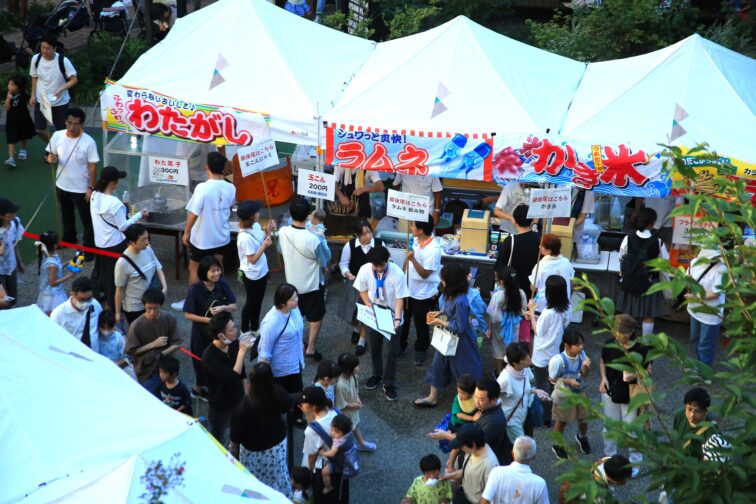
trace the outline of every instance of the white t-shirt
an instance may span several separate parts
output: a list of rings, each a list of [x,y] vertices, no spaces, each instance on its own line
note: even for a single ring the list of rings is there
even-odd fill
[[[141,300],[142,296],[147,289],[153,277],[158,271],[162,271],[162,266],[151,247],[149,247],[135,255],[128,249],[124,252],[139,268],[146,278],[142,278],[133,266],[125,259],[121,257],[116,262],[114,270],[114,283],[116,287],[120,287],[124,289],[124,294],[122,300],[122,306],[125,311],[134,312],[144,310],[144,306]]]
[[[376,281],[372,267],[372,263],[368,263],[362,266],[357,274],[353,285],[356,290],[363,292],[367,291],[371,303],[385,306],[393,310],[397,299],[403,299],[409,297],[409,291],[406,284],[406,278],[401,268],[396,264],[389,262],[384,273],[384,288],[379,291],[379,295],[376,295]]]
[[[570,322],[569,309],[564,312],[558,312],[551,308],[546,308],[537,319],[536,324],[536,333],[533,343],[533,350],[532,361],[533,365],[542,368],[546,367],[553,356],[559,353],[559,348],[564,331]]]
[[[240,269],[249,280],[258,280],[267,275],[269,270],[265,253],[261,254],[256,263],[253,264],[248,261],[248,256],[256,254],[266,237],[264,232],[259,223],[254,223],[252,228],[240,230],[237,236],[237,247],[240,263]]]
[[[354,183],[356,188],[356,178],[357,174],[356,170],[346,170],[339,165],[334,166],[334,176],[337,183],[344,186]],[[372,170],[367,170],[365,173],[365,181],[367,185],[373,185],[381,180],[378,171]]]
[[[440,281],[441,259],[442,251],[435,237],[424,247],[420,247],[419,240],[415,237],[412,244],[416,259],[424,269],[431,271],[427,278],[423,279],[417,271],[413,263],[409,262],[408,268],[409,276],[409,294],[411,298],[421,300],[428,299],[437,294]]]
[[[494,504],[549,504],[548,490],[545,480],[539,476],[532,473],[531,466],[514,461],[508,466],[495,467],[490,473],[482,497]]]
[[[464,493],[469,502],[479,503],[484,490],[489,474],[500,463],[490,446],[486,443],[486,453],[482,458],[471,454],[466,457],[465,462],[466,462],[462,481],[462,485]]]
[[[699,284],[708,292],[715,292],[719,294],[716,298],[703,301],[708,306],[720,309],[718,314],[712,314],[693,311],[703,306],[699,303],[689,303],[687,307],[688,313],[699,322],[703,324],[715,326],[721,324],[723,319],[723,309],[725,301],[725,295],[722,289],[723,282],[727,280],[722,277],[726,272],[726,266],[721,262],[715,265],[699,280]],[[702,258],[712,259],[720,254],[704,249],[699,254],[697,258],[693,260],[687,275],[691,277],[697,281],[710,265],[710,263],[698,264],[699,260]]]
[[[534,375],[529,367],[524,369],[524,379],[514,375],[509,370],[509,365],[500,373],[497,379],[501,389],[501,408],[508,419],[517,405],[517,409],[507,424],[519,425],[523,425],[527,415],[527,410],[530,403],[531,390],[532,388],[531,383],[534,379]],[[524,396],[522,403],[520,403],[520,398]]]
[[[44,57],[40,58],[38,66],[36,64],[40,54],[36,54],[32,57],[29,75],[33,78],[38,77],[35,99],[41,104],[43,94],[47,94],[50,101],[51,106],[55,107],[67,104],[70,100],[70,96],[68,90],[61,92],[55,101],[51,99],[50,95],[62,87],[67,82],[64,76],[60,71],[58,58],[63,57],[64,67],[69,78],[78,74],[68,58],[56,54],[52,60],[46,60]]]
[[[74,193],[85,193],[90,185],[90,181],[88,163],[97,163],[101,160],[98,155],[96,143],[87,133],[82,132],[79,138],[70,138],[65,129],[54,133],[46,150],[58,156],[58,165],[56,173],[56,186],[62,190]]]
[[[127,228],[141,219],[141,214],[137,213],[129,219],[127,216],[127,208],[117,197],[96,191],[92,193],[90,201],[90,210],[93,226],[96,246],[102,248],[112,247],[119,244],[124,241],[125,237],[124,232]]]
[[[280,229],[279,234],[279,243],[284,261],[286,281],[296,287],[300,295],[318,290],[320,286],[320,265],[318,259],[318,249],[320,245],[320,237],[305,229],[291,226],[287,226]]]
[[[571,279],[575,273],[574,269],[569,260],[561,255],[555,257],[549,255],[542,258],[539,264],[535,265],[529,279],[531,283],[537,288],[537,293],[535,301],[537,313],[546,309],[547,303],[545,292],[546,281],[550,275],[560,275],[565,279],[567,286],[567,298],[570,299],[571,293]]]
[[[319,450],[324,447],[324,443],[321,437],[309,425],[304,432],[303,452],[302,467],[309,467],[308,460],[308,455],[318,454],[315,465],[316,469],[322,468],[324,464],[327,460],[319,454]],[[328,413],[317,421],[322,427],[325,432],[330,435],[331,429],[331,422],[338,414],[334,411],[330,409]]]
[[[231,213],[231,208],[235,200],[236,190],[234,186],[224,180],[210,179],[197,185],[191,198],[187,204],[186,210],[194,214],[198,217],[191,231],[190,238],[191,244],[199,249],[207,250],[224,246],[230,242],[230,233],[229,220]]]
[[[435,209],[434,200],[434,193],[443,191],[443,187],[438,177],[398,174],[394,179],[393,185],[397,186],[401,185],[401,191],[404,192],[429,197],[429,209],[430,215],[432,218]]]

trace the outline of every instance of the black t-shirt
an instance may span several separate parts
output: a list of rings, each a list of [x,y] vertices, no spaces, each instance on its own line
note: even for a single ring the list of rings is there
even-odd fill
[[[528,295],[530,294],[530,282],[528,278],[537,262],[541,237],[540,233],[529,231],[521,234],[514,235],[514,252],[512,255],[511,267],[515,270],[518,283],[520,288]],[[512,249],[512,237],[510,234],[500,246],[495,266],[496,270],[507,265]]]
[[[211,306],[216,306],[236,303],[236,297],[225,280],[222,277],[215,285],[213,291],[209,291],[202,280],[190,286],[182,311],[203,317],[209,316],[207,313]],[[207,324],[192,322],[192,331],[191,336],[194,341],[204,341],[209,344],[212,340],[209,334]]]
[[[209,392],[208,405],[217,410],[228,410],[237,406],[243,395],[242,377],[245,373],[243,368],[241,374],[236,373],[233,369],[239,349],[239,344],[237,339],[229,345],[227,354],[211,343],[202,354],[203,367],[205,372]]]
[[[485,437],[485,441],[491,448],[497,457],[500,465],[508,465],[511,461],[511,451],[512,447],[507,435],[507,419],[499,403],[498,405],[483,412],[476,423],[481,427]]]
[[[629,401],[629,383],[623,380],[623,372],[607,365],[613,362],[618,361],[625,356],[624,352],[617,345],[615,338],[608,338],[601,350],[601,358],[605,365],[605,371],[607,379],[609,383],[609,395],[616,404],[627,404]],[[627,350],[630,352],[640,353],[645,364],[649,348],[637,343]]]
[[[272,400],[270,404],[264,404],[257,398],[251,399],[247,397],[243,399],[232,417],[230,428],[230,438],[233,442],[242,444],[249,451],[262,451],[270,449],[280,443],[286,436],[286,426],[282,416],[292,408],[292,400],[284,388],[274,383],[272,394]]]
[[[193,415],[191,397],[189,390],[183,382],[178,381],[175,387],[169,389],[165,383],[161,381],[154,394],[165,404],[176,410],[181,406],[185,406],[185,409],[181,412],[189,415]]]

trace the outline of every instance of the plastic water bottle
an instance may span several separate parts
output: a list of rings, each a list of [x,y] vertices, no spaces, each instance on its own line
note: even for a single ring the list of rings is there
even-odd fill
[[[445,145],[443,154],[439,158],[442,163],[446,163],[456,158],[460,155],[462,148],[464,148],[467,142],[467,138],[461,134],[455,134],[455,135],[450,142]]]
[[[492,152],[492,147],[486,143],[481,143],[470,152],[465,155],[461,164],[458,169],[465,169],[465,175],[469,174],[471,171],[479,167],[483,162]]]
[[[611,203],[609,225],[610,229],[618,230],[622,229],[622,220],[624,220],[624,217],[622,213],[622,207],[619,200],[617,196],[614,196]]]
[[[127,209],[127,216],[129,215],[131,210],[130,207],[130,196],[128,190],[123,191],[122,200]]]

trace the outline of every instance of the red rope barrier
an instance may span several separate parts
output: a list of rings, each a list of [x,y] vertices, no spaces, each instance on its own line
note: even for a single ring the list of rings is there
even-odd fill
[[[202,362],[202,359],[198,357],[194,354],[188,350],[182,347],[179,347],[179,350],[189,356],[198,361]]]
[[[75,244],[61,241],[59,243],[60,246],[94,254],[99,255],[105,256],[118,259],[121,255],[121,254],[114,252],[107,251],[95,248],[87,247],[79,244]],[[28,232],[23,233],[24,237],[36,240],[40,240],[40,235]]]

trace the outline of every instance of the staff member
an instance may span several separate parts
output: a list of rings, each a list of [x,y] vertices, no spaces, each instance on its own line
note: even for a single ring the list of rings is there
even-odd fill
[[[441,195],[443,187],[438,177],[399,174],[394,178],[393,185],[400,188],[401,192],[409,193],[429,197],[429,211],[434,223],[438,222],[441,206]],[[409,224],[407,220],[400,219],[396,230],[407,231]]]
[[[338,165],[334,166],[334,174],[336,181],[335,193],[341,204],[348,204],[352,196],[357,197],[357,216],[367,219],[371,218],[370,193],[384,191],[384,185],[380,178],[378,171],[372,170],[365,171],[365,182],[372,182],[371,184],[361,187],[356,187],[356,170],[350,169],[345,169]]]

